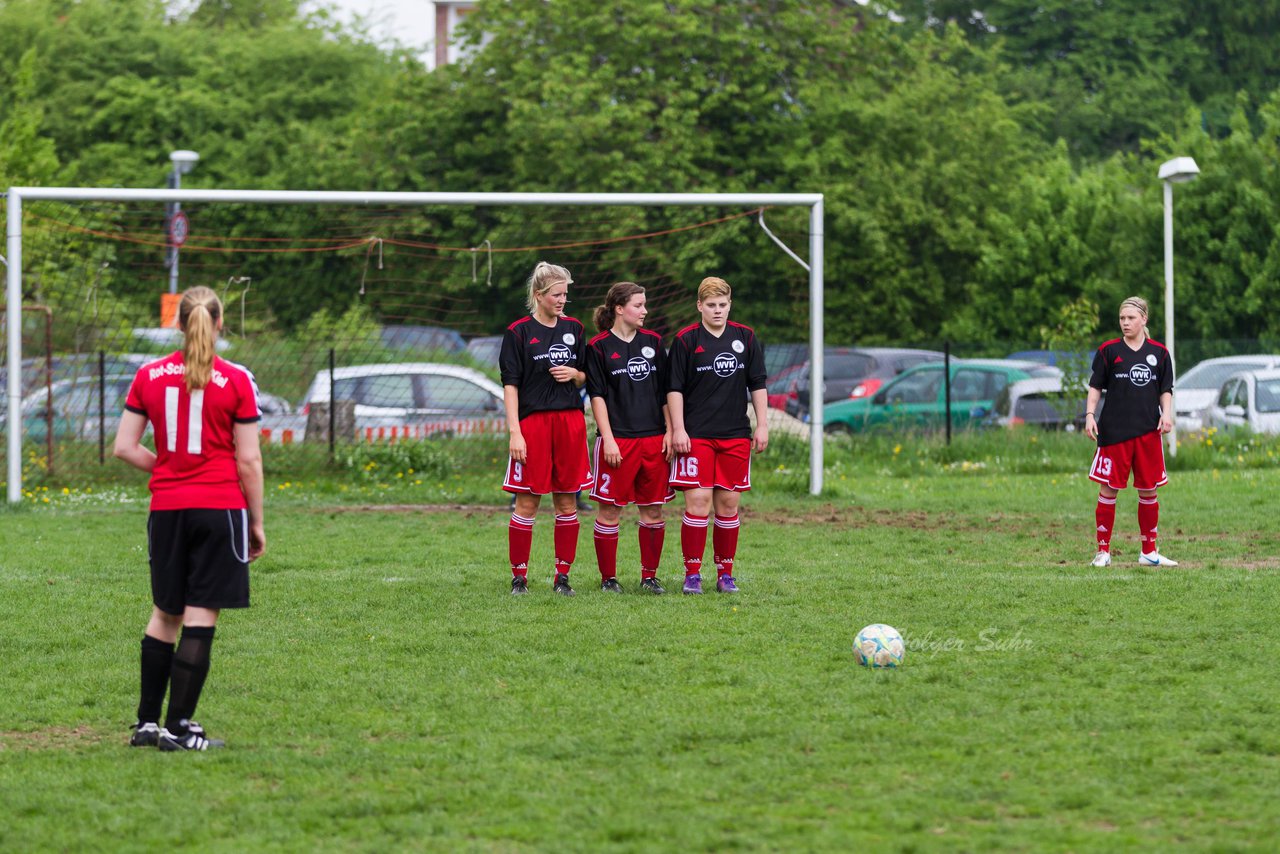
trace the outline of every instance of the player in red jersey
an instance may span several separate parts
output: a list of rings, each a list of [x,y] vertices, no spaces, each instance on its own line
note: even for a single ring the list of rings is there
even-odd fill
[[[584,362],[585,330],[581,322],[564,314],[571,277],[567,269],[541,261],[529,277],[527,305],[531,314],[510,324],[504,335],[499,361],[509,435],[509,459],[503,489],[516,495],[509,528],[509,554],[512,571],[512,595],[527,594],[527,577],[533,528],[542,494],[552,493],[555,512],[554,544],[555,566],[553,591],[572,597],[569,575],[576,554],[578,535],[577,492],[592,485],[586,442],[585,419],[579,389],[585,382]]]
[[[157,746],[163,750],[204,750],[223,742],[209,739],[193,717],[210,664],[210,651],[220,609],[249,607],[249,563],[264,553],[266,542],[263,524],[263,477],[259,441],[259,412],[255,382],[248,370],[215,356],[215,343],[222,324],[222,306],[214,291],[198,286],[183,293],[177,317],[185,337],[183,350],[139,368],[129,391],[114,446],[115,456],[150,474],[151,498],[148,532],[153,610],[141,644],[141,695],[132,746]],[[140,443],[148,424],[152,427],[156,449],[154,453]],[[163,728],[157,725],[167,689],[170,700]]]
[[[642,591],[657,595],[665,592],[657,576],[666,528],[661,507],[675,496],[668,483],[668,463],[671,458],[671,433],[666,411],[667,358],[660,335],[641,327],[647,314],[645,288],[631,282],[618,282],[610,288],[602,305],[596,308],[593,319],[600,332],[587,343],[587,387],[598,432],[593,453],[595,484],[590,496],[601,505],[594,528],[594,544],[604,592],[623,592],[616,578],[619,522],[622,508],[632,502],[638,507]]]
[[[763,452],[768,444],[766,379],[762,347],[752,328],[729,321],[732,288],[722,279],[708,276],[699,285],[697,305],[702,320],[677,333],[670,352],[670,383],[667,397],[675,452],[669,477],[673,487],[684,491],[685,507],[681,536],[685,571],[684,594],[701,594],[701,566],[710,514],[714,510],[713,554],[717,572],[717,591],[728,593],[738,592],[733,573],[738,538],[740,493],[750,489],[750,454]],[[747,412],[748,400],[755,411],[757,426],[753,436]]]
[[[1119,322],[1124,337],[1103,343],[1095,354],[1086,405],[1085,433],[1099,444],[1088,477],[1101,484],[1096,511],[1097,552],[1091,564],[1099,568],[1111,565],[1110,550],[1118,490],[1127,487],[1130,471],[1139,496],[1138,517],[1143,547],[1137,563],[1146,566],[1177,566],[1177,562],[1161,555],[1156,548],[1159,507],[1156,490],[1167,483],[1161,435],[1173,430],[1173,366],[1167,347],[1150,339],[1146,324],[1149,306],[1141,297],[1129,297],[1120,304]],[[1095,415],[1103,390],[1107,395],[1100,422]]]

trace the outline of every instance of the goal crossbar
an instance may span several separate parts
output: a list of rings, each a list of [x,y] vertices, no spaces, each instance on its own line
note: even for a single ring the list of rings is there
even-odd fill
[[[790,193],[514,193],[239,190],[79,188],[69,187],[10,187],[7,193],[7,226],[6,304],[11,309],[22,307],[22,208],[24,200],[47,201],[291,204],[295,205],[478,206],[560,205],[565,206],[796,206],[809,207],[810,377],[823,376],[824,239],[822,194]],[[7,438],[7,495],[9,503],[17,503],[22,497],[21,447],[22,437],[21,406],[21,323],[7,322],[8,401]],[[823,487],[823,465],[822,382],[810,382],[810,494],[818,495]]]

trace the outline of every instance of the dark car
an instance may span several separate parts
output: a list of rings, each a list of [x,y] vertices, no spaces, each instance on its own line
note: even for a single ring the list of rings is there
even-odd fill
[[[833,347],[824,349],[824,368],[823,403],[849,399],[859,399],[872,396],[888,381],[917,365],[944,360],[944,354],[938,351],[903,348],[859,347]],[[786,413],[802,420],[807,419],[810,393],[809,369],[807,363],[790,375],[791,383],[784,391]]]
[[[467,351],[467,342],[457,331],[443,327],[427,325],[389,325],[382,328],[381,337],[383,345],[390,349],[423,352],[435,351],[450,354],[457,354]]]

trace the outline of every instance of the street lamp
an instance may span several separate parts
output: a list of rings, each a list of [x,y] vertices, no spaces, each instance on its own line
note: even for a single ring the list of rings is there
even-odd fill
[[[1165,287],[1165,341],[1176,374],[1176,362],[1174,358],[1173,249],[1173,184],[1190,182],[1200,174],[1199,167],[1192,157],[1177,157],[1165,162],[1159,167],[1158,176],[1163,182]],[[1177,448],[1176,423],[1168,435],[1169,456],[1176,456]]]
[[[180,203],[173,202],[167,219],[169,251],[169,294],[178,293],[179,266],[178,259],[179,247],[185,239],[185,217],[180,217]],[[199,158],[199,153],[189,150],[174,150],[169,156],[173,166],[169,179],[169,189],[180,189],[181,175],[191,172]]]

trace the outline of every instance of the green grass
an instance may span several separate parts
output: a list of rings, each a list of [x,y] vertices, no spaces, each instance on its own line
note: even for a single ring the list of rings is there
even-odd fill
[[[1280,539],[1274,527],[1274,468],[1207,468],[1177,473],[1162,494],[1161,550],[1183,562],[1176,570],[1139,569],[1133,491],[1121,496],[1115,566],[1091,569],[1094,487],[1082,475],[1089,453],[1053,439],[1049,452],[1029,444],[959,448],[859,445],[859,456],[833,459],[826,497],[806,498],[784,450],[758,469],[757,490],[745,500],[737,598],[599,594],[587,522],[580,541],[576,599],[553,598],[549,588],[550,520],[545,507],[535,532],[533,592],[522,600],[507,596],[506,510],[488,483],[467,483],[490,507],[392,510],[334,484],[272,492],[268,556],[254,566],[254,608],[224,615],[199,719],[231,747],[202,756],[174,756],[124,747],[136,700],[138,640],[149,608],[142,504],[123,504],[137,489],[55,497],[49,506],[0,511],[0,850],[192,847],[215,850],[983,850],[1248,849],[1280,836],[1280,736],[1276,724]],[[909,642],[905,667],[881,673],[858,667],[849,648],[858,628],[873,621],[894,624]],[[634,527],[625,524],[620,558],[628,589],[636,585]],[[662,578],[676,587],[679,535],[671,522]],[[403,502],[408,486],[373,496]]]

